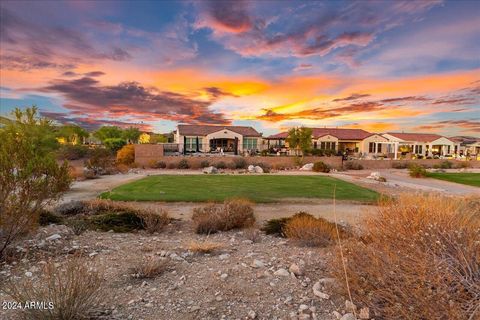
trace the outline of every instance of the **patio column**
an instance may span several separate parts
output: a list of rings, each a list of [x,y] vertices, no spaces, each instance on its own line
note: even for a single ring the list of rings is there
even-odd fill
[[[429,156],[433,156],[433,150],[432,152],[433,145],[431,144],[427,145],[429,146],[428,155]]]
[[[378,144],[379,143],[375,142],[375,154],[379,153],[378,152]]]
[[[397,160],[398,158],[398,143],[396,142],[393,143],[394,149],[394,159]]]

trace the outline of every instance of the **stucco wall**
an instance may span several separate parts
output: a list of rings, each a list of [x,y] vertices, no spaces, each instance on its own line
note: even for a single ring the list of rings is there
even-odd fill
[[[436,164],[438,165],[444,161],[444,159],[418,159],[414,160],[351,160],[351,162],[358,163],[362,165],[366,169],[386,169],[391,168],[396,164],[405,164],[408,166],[409,163],[413,163],[426,166],[427,168],[431,168]],[[468,166],[472,168],[480,168],[480,161],[468,161]],[[459,166],[466,163],[466,161],[448,160],[449,162],[453,163],[454,167]]]
[[[155,159],[160,158],[164,156],[164,152],[163,145],[159,144],[136,144],[134,145],[135,151],[135,162],[141,164],[147,164],[151,159]]]

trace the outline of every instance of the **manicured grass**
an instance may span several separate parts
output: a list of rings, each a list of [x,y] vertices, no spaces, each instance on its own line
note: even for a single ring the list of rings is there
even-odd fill
[[[324,176],[286,176],[264,175],[255,176],[245,175],[238,176],[230,175],[160,175],[149,177],[117,187],[110,192],[103,193],[100,197],[123,201],[161,201],[174,202],[178,201],[197,202],[206,202],[210,201],[221,202],[228,198],[238,197],[250,199],[255,202],[274,202],[283,198],[323,198],[332,199],[334,186],[336,184],[336,199],[343,200],[353,200],[369,202],[375,201],[380,196],[376,192],[335,178]]]
[[[479,187],[480,187],[480,173],[428,173],[428,175],[426,176],[433,178],[452,182]]]

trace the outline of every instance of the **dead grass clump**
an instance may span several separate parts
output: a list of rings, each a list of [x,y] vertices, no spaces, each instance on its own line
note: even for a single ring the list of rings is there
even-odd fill
[[[209,241],[205,240],[207,241],[191,241],[188,245],[188,250],[189,250],[195,253],[207,254],[212,253],[224,247],[221,243]]]
[[[163,209],[159,209],[154,211],[146,211],[138,214],[141,219],[142,219],[142,223],[146,231],[151,234],[162,231],[164,227],[170,223],[171,219],[168,215],[167,211]]]
[[[300,212],[291,217],[285,225],[283,231],[286,237],[292,239],[305,246],[328,246],[335,240],[336,234],[335,224],[322,218],[317,218],[305,212]],[[343,239],[349,235],[344,228],[339,228],[340,235]]]
[[[256,243],[260,241],[261,239],[260,230],[254,226],[252,226],[244,230],[244,237],[248,240],[253,241],[251,242]]]
[[[102,273],[94,268],[79,257],[71,258],[63,267],[56,267],[54,261],[48,261],[38,279],[33,279],[29,278],[18,281],[8,283],[5,287],[5,291],[14,301],[28,302],[32,301],[45,302],[44,308],[25,308],[21,310],[25,319],[40,320],[54,320],[79,319],[88,318],[105,300],[105,291],[102,283],[103,279]]]
[[[435,195],[405,195],[400,195],[397,200],[383,200],[380,204],[377,214],[367,219],[365,225],[367,243],[358,238],[344,243],[344,261],[354,302],[368,306],[375,316],[384,319],[478,319],[480,315],[480,212],[479,199],[457,199]],[[341,258],[337,257],[336,276],[345,283]]]
[[[131,269],[131,273],[134,278],[143,279],[151,279],[161,275],[168,269],[169,264],[167,260],[159,258],[153,257],[144,258],[133,267]]]
[[[234,199],[230,200],[226,200],[223,205],[211,204],[201,208],[195,208],[192,218],[194,225],[195,232],[201,234],[209,234],[221,231],[226,231],[239,228],[244,228],[252,226],[255,222],[252,205],[248,200],[240,199]]]

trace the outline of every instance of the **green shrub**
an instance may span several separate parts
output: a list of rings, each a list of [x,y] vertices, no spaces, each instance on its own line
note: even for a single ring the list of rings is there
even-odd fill
[[[71,219],[66,222],[66,225],[70,227],[75,235],[80,235],[87,230],[89,226],[88,222],[83,219]]]
[[[246,169],[248,166],[248,164],[246,160],[242,157],[238,158],[235,158],[233,159],[234,169]]]
[[[330,172],[330,167],[328,165],[321,161],[319,161],[314,163],[313,168],[312,170],[316,172],[322,172],[326,173]]]
[[[203,168],[209,167],[210,166],[210,162],[207,160],[202,160],[200,163],[200,167]]]
[[[92,226],[103,231],[107,231],[112,230],[115,232],[130,232],[136,230],[144,229],[144,225],[143,221],[136,213],[128,211],[124,211],[122,212],[112,212],[99,215],[91,217],[90,220]]]
[[[409,174],[411,177],[418,178],[422,178],[427,176],[427,172],[425,168],[424,167],[413,163],[409,165]]]
[[[311,152],[312,156],[324,156],[324,150],[320,149],[312,149]]]
[[[261,230],[265,232],[266,234],[270,235],[274,235],[282,237],[285,237],[283,230],[286,224],[290,218],[279,218],[277,219],[271,219],[265,222]]]
[[[208,234],[215,233],[219,231],[226,231],[234,229],[250,227],[255,223],[255,219],[251,202],[241,199],[234,199],[230,200],[226,200],[223,205],[212,204],[199,208],[195,208],[192,218],[194,225],[195,232],[201,234]]]
[[[126,141],[124,139],[120,138],[108,138],[103,141],[103,143],[107,149],[112,150],[110,151],[116,152],[126,145]]]
[[[61,224],[63,220],[62,217],[59,216],[51,212],[46,210],[42,210],[39,215],[39,223],[41,226],[45,226],[51,224]]]
[[[217,169],[226,169],[227,167],[226,163],[222,161],[220,161],[214,165]]]
[[[177,166],[178,169],[189,169],[190,167],[189,162],[188,164],[188,160],[184,159],[180,160]]]
[[[260,156],[268,156],[269,155],[269,151],[267,150],[262,150],[260,154],[262,155]]]
[[[352,161],[346,161],[344,164],[344,168],[348,170],[362,170],[363,168],[364,167],[360,164]]]
[[[87,155],[89,149],[85,146],[79,145],[73,145],[67,144],[69,145],[63,145],[58,151],[58,155],[60,159],[67,160],[77,160],[83,158]]]

